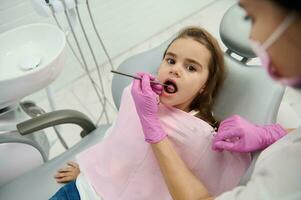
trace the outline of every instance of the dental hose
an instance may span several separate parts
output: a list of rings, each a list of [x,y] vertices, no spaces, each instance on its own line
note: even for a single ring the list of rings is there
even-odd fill
[[[111,66],[111,68],[115,68],[113,66],[112,60],[109,55],[107,50],[96,28],[95,24],[91,11],[90,6],[88,1],[87,3],[87,7],[89,14],[90,19],[93,25],[94,30],[101,45],[104,50],[104,51]],[[77,6],[77,13],[81,26],[82,29],[84,33],[86,40],[87,41],[91,52],[98,71],[98,76],[100,80],[102,89],[104,91],[104,89],[101,79],[102,79],[100,75],[99,66],[97,63],[95,56],[95,55],[88,40],[87,34],[85,34],[82,21]],[[86,71],[86,70],[76,53],[70,42],[67,36],[67,42],[77,60],[83,69]],[[49,4],[48,4],[52,9],[52,14],[55,20],[57,25],[62,29],[57,19],[53,9],[51,5]],[[107,102],[109,103],[112,108],[114,108],[114,107],[110,101],[108,101],[107,96],[106,98],[105,93],[103,91],[105,102],[102,104],[106,104],[103,106],[105,107]],[[96,84],[92,77],[88,75],[91,82],[91,83],[97,87],[97,89],[100,89],[98,85]],[[97,120],[96,124],[98,124],[102,117],[104,113],[103,111],[100,116]],[[66,4],[67,3],[63,2],[64,8],[66,11]],[[76,1],[76,7],[78,4],[77,0]],[[107,121],[108,123],[108,117],[106,117]],[[67,17],[68,20],[68,15],[66,15]],[[102,102],[100,98],[100,102]],[[71,27],[73,27],[69,25],[71,24],[68,25]],[[106,115],[108,114],[106,113],[105,113]],[[80,47],[79,50],[80,52]],[[88,70],[87,73],[89,72]]]
[[[74,48],[71,43],[68,36],[69,33],[67,33],[67,38],[66,36],[67,43],[72,52],[72,53],[75,57],[78,62],[83,70],[86,71],[84,66],[82,62],[75,51]],[[56,16],[52,5],[50,4],[48,4],[51,9],[52,13],[52,15],[58,27],[62,30],[63,30],[63,29],[58,20]],[[95,85],[95,88],[96,86],[98,90],[101,90],[94,80],[93,78],[91,79],[90,80],[91,84]],[[102,113],[98,118],[96,121],[96,123],[97,125],[99,121],[102,117],[103,115],[103,111]],[[114,108],[114,105],[109,101],[107,101],[109,105],[113,108]],[[106,97],[105,97],[106,99],[108,98]],[[90,71],[89,72],[90,74]]]
[[[81,28],[83,32],[84,36],[89,48],[93,58],[94,63],[96,67],[98,76],[100,83],[101,88],[104,98],[103,107],[104,112],[107,124],[108,122],[109,124],[109,120],[108,115],[106,109],[106,105],[107,99],[105,97],[106,97],[105,92],[104,86],[103,82],[102,77],[100,74],[100,71],[99,66],[96,59],[95,54],[92,48],[90,41],[89,41],[85,30],[83,25],[81,17],[79,13],[78,4],[77,0],[75,0],[76,4],[76,11],[79,21]]]
[[[95,24],[94,19],[92,15],[90,7],[89,0],[86,0],[86,4],[90,18],[91,21],[95,32],[100,43],[105,53],[111,67],[111,70],[114,70],[114,67],[111,57],[110,57],[108,52],[105,46],[103,41],[102,40],[98,31]]]
[[[85,59],[83,53],[81,49],[76,35],[73,27],[69,16],[67,11],[67,7],[65,1],[66,0],[61,0],[64,6],[65,11],[64,12],[67,19],[68,24],[70,28],[72,34],[75,40],[76,45],[78,49],[82,60],[84,65],[85,70],[90,80],[92,80],[92,77],[90,73]],[[96,87],[95,84],[92,84],[101,103],[103,107],[104,105],[104,104],[101,98],[101,96]],[[106,111],[105,112],[107,121],[108,121],[108,119]],[[105,106],[104,109],[105,110]]]

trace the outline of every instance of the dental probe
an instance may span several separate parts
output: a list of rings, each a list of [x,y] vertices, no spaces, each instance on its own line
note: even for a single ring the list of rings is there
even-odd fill
[[[135,76],[127,74],[113,70],[111,70],[112,73],[116,73],[117,74],[127,76],[135,79],[142,80],[142,78],[140,77]],[[157,81],[149,81],[153,84],[159,84],[163,86],[169,87],[169,85],[161,83]]]

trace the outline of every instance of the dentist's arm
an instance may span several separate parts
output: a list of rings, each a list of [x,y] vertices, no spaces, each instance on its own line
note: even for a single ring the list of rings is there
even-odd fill
[[[213,199],[200,180],[198,180],[186,166],[169,141],[165,132],[162,128],[157,117],[157,111],[158,107],[155,92],[157,89],[150,85],[150,80],[155,78],[147,74],[142,73],[137,75],[142,76],[142,81],[135,79],[132,88],[132,96],[134,100],[137,112],[141,122],[146,141],[150,143],[154,152],[168,188],[171,195],[175,200],[206,200]]]

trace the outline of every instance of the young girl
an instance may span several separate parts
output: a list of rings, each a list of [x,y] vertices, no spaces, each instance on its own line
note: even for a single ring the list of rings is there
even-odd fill
[[[196,177],[204,181],[207,187],[214,196],[237,185],[241,177],[250,164],[250,154],[244,154],[224,152],[218,153],[211,150],[211,143],[218,124],[212,113],[212,107],[217,93],[224,79],[225,73],[223,54],[216,40],[205,30],[198,28],[187,28],[180,33],[170,44],[165,51],[162,62],[158,70],[158,81],[169,86],[163,87],[149,83],[156,78],[146,73],[137,74],[142,80],[135,80],[132,86],[132,95],[129,87],[124,90],[116,123],[111,127],[109,136],[98,144],[88,149],[77,156],[79,164],[70,161],[67,168],[60,169],[55,177],[58,183],[70,182],[56,193],[51,199],[59,199],[63,196],[74,195],[72,199],[98,199],[113,200],[118,199],[125,200],[172,199],[165,183],[153,151],[148,143],[143,142],[143,133],[145,134],[144,139],[150,143],[154,144],[158,142],[158,138],[167,137],[166,132],[170,141],[189,169]],[[141,120],[143,117],[139,111],[139,95],[145,95],[142,91],[147,88],[152,88],[148,91],[151,96],[159,95],[157,99],[151,99],[157,101],[158,107],[151,107],[157,114],[161,124],[159,124],[147,117],[148,113],[142,113],[147,120]],[[159,126],[163,128],[161,135],[155,132]],[[173,176],[177,177],[176,171]]]

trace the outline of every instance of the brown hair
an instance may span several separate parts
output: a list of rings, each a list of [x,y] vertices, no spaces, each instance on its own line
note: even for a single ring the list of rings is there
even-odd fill
[[[283,8],[289,11],[295,11],[301,13],[301,4],[300,0],[271,0],[275,3],[276,3]]]
[[[212,110],[215,98],[224,80],[225,76],[225,67],[224,62],[223,53],[216,39],[208,32],[202,28],[193,27],[189,27],[181,31],[176,38],[172,40],[172,41],[168,46],[164,54],[164,58],[168,49],[173,42],[178,39],[183,38],[190,38],[200,43],[206,47],[210,51],[211,55],[211,60],[210,58],[208,69],[209,69],[209,73],[207,81],[205,84],[205,87],[202,93],[199,93],[194,100],[190,103],[190,110],[197,110],[200,112],[196,116],[205,121],[215,128],[217,128],[219,124],[213,115]]]

